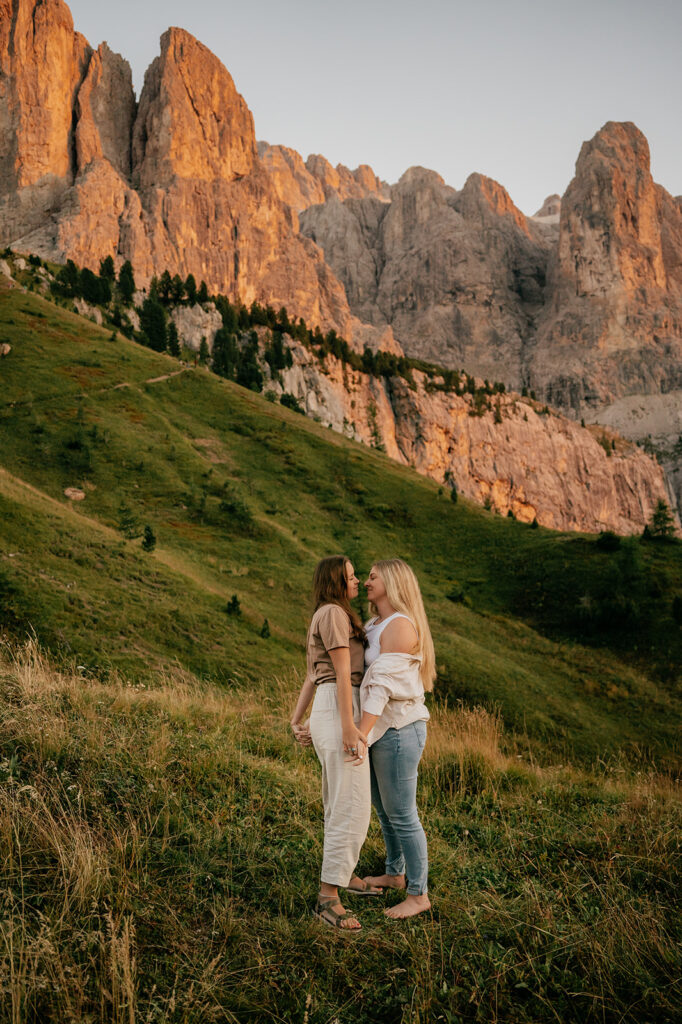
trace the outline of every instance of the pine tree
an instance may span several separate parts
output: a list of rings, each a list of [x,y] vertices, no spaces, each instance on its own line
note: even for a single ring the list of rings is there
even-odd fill
[[[118,287],[120,295],[124,305],[130,305],[133,299],[136,288],[132,265],[130,261],[126,260],[123,264],[119,272],[118,281]]]
[[[165,311],[159,301],[150,295],[144,300],[140,315],[140,325],[151,349],[161,352],[165,350],[167,341],[166,318]]]
[[[172,289],[172,280],[169,271],[166,269],[161,276],[158,286],[159,296],[160,301],[165,305],[168,305],[171,297]]]
[[[171,298],[174,303],[177,304],[181,303],[185,294],[185,284],[179,274],[175,274],[172,280],[171,289]]]
[[[196,281],[193,274],[189,273],[185,282],[185,291],[188,301],[191,306],[195,305],[197,301],[197,288]]]
[[[177,328],[174,321],[170,320],[167,329],[167,337],[168,351],[170,355],[176,358],[179,358],[181,354],[181,350]]]
[[[112,284],[115,280],[115,270],[113,258],[110,255],[100,261],[99,276],[105,279]]]
[[[239,352],[236,339],[224,326],[217,331],[213,342],[212,359],[212,368],[215,373],[221,376],[232,379],[235,371],[239,356]]]
[[[142,542],[142,548],[146,551],[153,551],[156,546],[156,537],[151,526],[147,524],[144,529],[144,534]]]
[[[664,499],[659,499],[648,526],[648,535],[655,539],[672,539],[675,535],[675,521],[670,509]]]
[[[208,361],[210,354],[206,338],[205,336],[202,336],[200,345],[199,354],[199,361],[201,365],[205,365]]]
[[[260,636],[265,639],[269,638],[271,634],[269,625],[267,617],[265,618],[262,626],[260,632]]]
[[[204,304],[209,301],[209,296],[206,283],[203,279],[200,284],[199,289],[197,296],[197,300],[200,304]]]
[[[139,526],[139,522],[133,511],[126,503],[122,501],[118,510],[118,528],[127,538],[132,539],[140,536],[141,532]]]

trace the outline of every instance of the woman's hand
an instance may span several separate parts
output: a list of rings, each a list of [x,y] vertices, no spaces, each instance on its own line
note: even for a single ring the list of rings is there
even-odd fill
[[[301,724],[302,723],[292,721],[291,726],[295,739],[301,746],[306,747],[312,745],[312,739],[310,733],[309,723],[308,722]]]
[[[350,755],[349,759],[353,764],[362,763],[367,754],[367,738],[365,734],[361,732],[355,724],[343,729],[343,747],[346,754]]]

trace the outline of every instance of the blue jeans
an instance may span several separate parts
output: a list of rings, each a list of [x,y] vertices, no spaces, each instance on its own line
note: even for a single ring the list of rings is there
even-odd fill
[[[393,875],[407,874],[407,893],[417,895],[426,894],[428,885],[428,858],[426,837],[417,812],[416,797],[418,766],[426,740],[426,721],[417,721],[399,729],[389,728],[380,739],[370,747],[371,783],[371,797],[381,825],[387,852],[385,873]]]

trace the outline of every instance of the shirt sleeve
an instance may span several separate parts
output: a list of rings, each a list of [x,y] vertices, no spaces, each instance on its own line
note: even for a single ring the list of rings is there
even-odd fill
[[[342,647],[350,648],[350,629],[348,616],[339,605],[328,605],[320,609],[317,627],[317,631],[322,643],[327,651]]]
[[[390,686],[382,679],[369,683],[362,695],[362,711],[380,718],[385,708],[391,697],[391,691]]]

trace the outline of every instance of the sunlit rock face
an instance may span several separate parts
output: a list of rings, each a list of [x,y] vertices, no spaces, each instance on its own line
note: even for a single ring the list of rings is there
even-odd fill
[[[343,433],[372,446],[381,445],[390,457],[439,482],[455,485],[460,493],[504,515],[558,529],[594,532],[609,529],[625,534],[641,532],[659,499],[670,500],[663,471],[656,461],[625,440],[599,428],[584,429],[574,421],[544,410],[539,403],[508,394],[495,397],[495,408],[474,416],[470,397],[429,390],[422,374],[414,372],[414,387],[398,377],[385,382],[354,371],[329,357],[322,373],[317,359],[304,347],[293,342],[294,365],[283,373],[283,389],[295,395],[307,413]]]
[[[148,71],[137,109],[128,64],[104,44],[95,52],[74,29],[69,9],[60,0],[0,0],[0,35],[3,83],[0,105],[1,149],[0,242],[63,262],[67,257],[97,270],[101,258],[112,254],[118,264],[130,258],[140,283],[167,269],[184,277],[191,272],[210,287],[249,303],[256,300],[287,308],[310,323],[345,333],[351,342],[359,326],[351,315],[343,289],[314,244],[298,234],[295,214],[280,198],[257,153],[252,116],[225,68],[209,50],[183,30],[171,29],[162,36],[161,52]],[[370,330],[369,343],[375,348],[380,335]]]
[[[361,165],[353,171],[339,163],[335,169],[323,156],[316,154],[310,155],[306,162],[295,150],[279,145],[270,146],[267,142],[258,142],[258,153],[274,183],[280,198],[298,213],[313,205],[321,204],[330,199],[364,198],[369,195],[375,195],[387,201],[390,195],[390,186],[380,180],[369,165]]]
[[[555,404],[578,413],[600,408],[627,394],[666,393],[682,386],[682,210],[680,200],[672,197],[651,179],[648,142],[634,125],[609,122],[581,150],[574,177],[561,202],[559,245],[550,262],[547,296],[527,358],[527,376],[532,387]]]
[[[167,269],[245,302],[265,302],[344,336],[359,350],[367,345],[438,362],[518,389],[524,385],[571,415],[603,419],[627,434],[633,413],[623,399],[637,395],[666,396],[682,393],[682,202],[652,182],[647,142],[634,125],[608,123],[581,151],[574,178],[562,199],[551,195],[534,217],[525,218],[499,183],[474,173],[458,192],[433,171],[412,167],[390,189],[365,164],[353,171],[315,154],[304,160],[287,147],[256,144],[252,115],[223,64],[204,46],[180,28],[166,31],[137,104],[128,63],[103,43],[95,51],[75,29],[63,0],[0,0],[0,243],[62,262],[67,258],[97,270],[103,256],[132,261],[140,285]],[[375,422],[384,421],[386,449],[431,475],[462,470],[462,491],[525,516],[517,469],[532,444],[548,463],[567,466],[565,485],[526,461],[523,480],[544,478],[527,504],[547,525],[617,523],[616,499],[625,521],[639,524],[653,486],[643,468],[641,510],[631,504],[632,467],[616,475],[620,454],[590,474],[609,483],[615,497],[596,504],[597,486],[580,476],[578,463],[558,455],[559,435],[528,434],[531,414],[515,427],[512,413],[506,435],[458,412],[457,400],[421,391],[398,400],[399,382],[381,399],[382,384],[365,384],[377,390]],[[656,406],[662,439],[671,439],[667,401]],[[570,444],[582,452],[588,441],[569,432]],[[573,485],[591,496],[581,505]],[[352,423],[350,404],[340,419]]]
[[[0,229],[4,242],[38,225],[58,202],[73,180],[75,158],[72,125],[75,100],[88,66],[92,52],[86,40],[74,30],[71,14],[66,4],[58,0],[47,3],[37,3],[30,0],[0,0]]]

